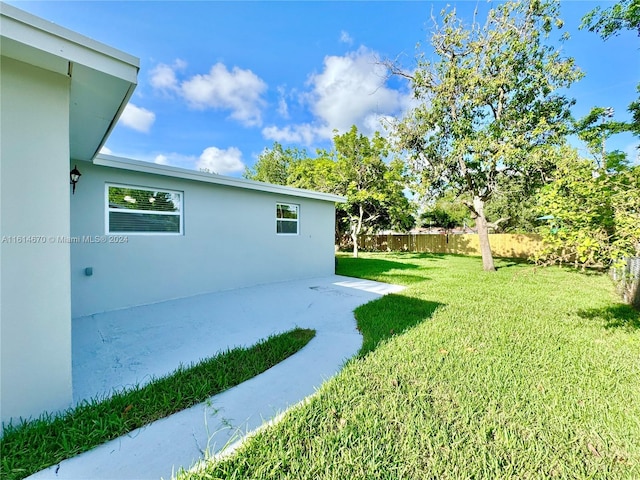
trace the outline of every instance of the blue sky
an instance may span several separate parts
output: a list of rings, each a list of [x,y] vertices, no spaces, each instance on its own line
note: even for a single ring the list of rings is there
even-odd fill
[[[241,176],[245,167],[253,165],[260,152],[278,142],[314,153],[317,148],[330,148],[334,128],[342,133],[355,123],[366,135],[380,129],[380,118],[401,116],[412,105],[407,84],[398,78],[388,79],[375,59],[398,58],[410,69],[419,41],[428,54],[431,13],[437,15],[448,3],[424,1],[328,1],[229,1],[225,2],[119,1],[8,1],[15,6],[140,58],[141,67],[136,91],[106,145],[106,153],[192,169],[205,169],[225,175]],[[619,120],[630,119],[626,107],[636,97],[635,86],[640,80],[640,38],[633,32],[626,32],[605,42],[595,34],[577,29],[582,16],[597,5],[610,6],[612,2],[562,1],[562,17],[572,38],[561,46],[564,56],[573,56],[586,77],[572,86],[568,93],[577,100],[573,115],[582,117],[593,106],[613,107]],[[607,145],[628,152],[637,164],[636,139],[629,135],[619,135]],[[485,11],[492,5],[486,1],[449,1],[467,18],[477,5]]]

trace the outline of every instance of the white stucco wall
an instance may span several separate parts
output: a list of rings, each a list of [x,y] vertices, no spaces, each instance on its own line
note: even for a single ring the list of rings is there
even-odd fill
[[[0,67],[0,103],[2,136],[0,140],[0,275],[1,304],[0,309],[0,341],[1,369],[0,400],[2,421],[6,422],[12,417],[27,417],[66,408],[70,405],[72,396],[71,355],[70,245],[54,241],[59,236],[68,236],[70,231],[69,210],[69,78],[3,57]]]
[[[71,237],[79,243],[72,243],[72,305],[74,317],[136,305],[245,286],[332,274],[334,270],[334,206],[332,202],[257,191],[94,165],[85,162],[77,165],[83,174],[71,202]],[[82,238],[105,235],[105,183],[113,183],[183,191],[184,215],[184,236],[128,235],[126,243],[86,243]],[[292,203],[300,206],[299,236],[276,235],[276,203]],[[84,272],[87,267],[93,267],[93,276],[86,276]]]

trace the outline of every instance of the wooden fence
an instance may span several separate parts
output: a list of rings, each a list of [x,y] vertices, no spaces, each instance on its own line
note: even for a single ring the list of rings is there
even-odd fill
[[[400,251],[457,254],[476,256],[480,255],[478,235],[473,234],[380,234],[378,235],[363,235],[358,238],[359,249],[366,251]],[[528,258],[533,255],[541,245],[541,237],[536,234],[489,234],[493,255],[497,257],[516,258]]]

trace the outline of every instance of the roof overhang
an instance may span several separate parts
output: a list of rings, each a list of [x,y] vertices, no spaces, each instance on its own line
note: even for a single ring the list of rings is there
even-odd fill
[[[0,49],[2,56],[10,58],[70,77],[71,81],[69,114],[70,118],[70,145],[71,159],[91,161],[102,147],[125,107],[135,88],[139,69],[139,59],[123,52],[6,4],[0,2]]]
[[[297,197],[307,198],[338,203],[345,203],[347,198],[337,195],[331,194],[273,184],[225,176],[153,163],[149,162],[102,154],[98,154],[92,162],[96,165],[152,174],[226,186],[272,193]]]

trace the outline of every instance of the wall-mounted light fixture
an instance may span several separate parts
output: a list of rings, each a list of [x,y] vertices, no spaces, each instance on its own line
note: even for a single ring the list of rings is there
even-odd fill
[[[70,183],[72,186],[72,191],[74,195],[75,193],[75,188],[81,174],[78,170],[77,165],[71,170],[70,175]]]

